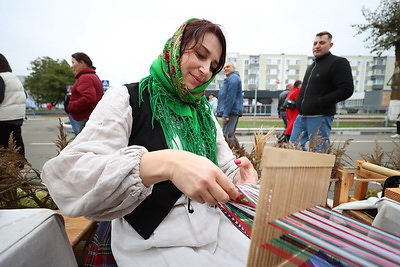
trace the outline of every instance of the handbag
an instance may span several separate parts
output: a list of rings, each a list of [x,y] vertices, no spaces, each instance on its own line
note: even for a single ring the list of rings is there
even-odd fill
[[[286,98],[284,103],[283,106],[288,109],[291,109],[292,110],[296,108],[296,102],[297,101]]]

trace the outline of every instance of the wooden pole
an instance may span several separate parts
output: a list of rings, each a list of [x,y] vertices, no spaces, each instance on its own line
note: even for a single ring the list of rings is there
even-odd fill
[[[393,170],[388,168],[376,165],[371,163],[365,162],[363,164],[362,162],[362,167],[367,170],[372,171],[379,174],[383,175],[388,176],[400,175],[400,171]]]

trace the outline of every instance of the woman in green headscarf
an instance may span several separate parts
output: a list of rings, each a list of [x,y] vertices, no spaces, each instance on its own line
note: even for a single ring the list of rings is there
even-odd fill
[[[149,76],[136,83],[109,89],[92,114],[83,131],[56,157],[48,161],[43,167],[42,178],[48,187],[54,200],[66,216],[83,216],[99,221],[112,220],[112,251],[119,266],[246,266],[249,241],[214,205],[219,202],[225,202],[238,196],[234,183],[256,183],[257,175],[248,159],[242,158],[236,160],[224,139],[221,129],[204,94],[205,89],[224,65],[226,54],[225,38],[219,26],[206,20],[190,19],[184,23],[166,43],[163,52],[151,65]]]

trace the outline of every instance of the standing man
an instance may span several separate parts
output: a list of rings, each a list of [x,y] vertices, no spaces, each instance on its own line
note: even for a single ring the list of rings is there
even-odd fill
[[[294,86],[290,83],[286,85],[286,89],[279,94],[278,99],[278,107],[277,109],[279,117],[282,118],[282,119],[284,123],[284,129],[280,137],[282,137],[287,127],[286,108],[284,105],[286,98],[286,97],[290,91],[293,87]]]
[[[330,135],[331,127],[336,110],[336,104],[347,99],[353,94],[354,86],[351,68],[347,59],[333,55],[329,50],[333,46],[332,39],[332,35],[328,32],[324,31],[316,34],[313,45],[314,62],[308,68],[305,74],[302,87],[296,103],[299,113],[294,124],[290,141],[293,143],[298,142],[304,148],[307,141],[316,140],[321,140],[312,145],[311,150],[318,152],[326,152],[330,144]],[[313,137],[318,134],[318,138]]]
[[[218,117],[222,117],[223,123],[223,132],[228,138],[232,145],[234,143],[234,135],[238,121],[239,117],[243,115],[243,96],[241,79],[239,73],[235,69],[235,65],[231,62],[226,62],[224,66],[224,72],[226,77],[218,95],[218,104],[217,111]]]

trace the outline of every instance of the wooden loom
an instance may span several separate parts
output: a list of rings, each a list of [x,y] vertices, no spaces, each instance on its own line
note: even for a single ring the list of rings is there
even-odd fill
[[[282,263],[282,259],[262,246],[271,239],[282,235],[282,232],[268,223],[296,212],[318,205],[326,205],[328,191],[332,167],[334,166],[335,156],[331,155],[270,147],[266,147],[264,151],[262,165],[262,171],[259,197],[251,237],[251,243],[248,262],[248,267],[263,266],[276,266]]]

